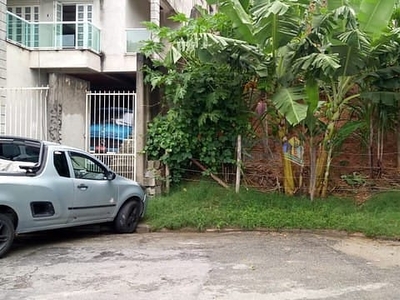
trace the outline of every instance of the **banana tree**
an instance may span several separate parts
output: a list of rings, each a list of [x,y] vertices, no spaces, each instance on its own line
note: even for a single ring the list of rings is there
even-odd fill
[[[285,122],[281,129],[281,136],[286,134],[287,125],[292,126],[305,125],[313,136],[313,150],[320,146],[315,171],[314,182],[310,183],[312,196],[326,196],[333,151],[336,144],[334,140],[338,135],[338,121],[347,103],[360,95],[352,90],[357,81],[361,79],[365,72],[378,69],[378,61],[371,56],[382,33],[388,24],[395,0],[313,0],[208,0],[210,4],[219,4],[219,11],[223,12],[233,25],[227,32],[210,28],[198,31],[192,30],[190,35],[186,35],[173,41],[164,63],[178,63],[188,57],[196,57],[196,61],[218,62],[222,60],[230,64],[234,62],[236,70],[252,70],[261,78],[268,80],[271,90],[267,93],[274,94],[273,103]],[[294,191],[294,179],[291,164],[284,160],[285,192],[291,195]],[[318,129],[324,129],[323,140],[315,139],[316,126],[322,119],[325,124]],[[314,105],[320,102],[319,94],[324,94],[324,105]]]
[[[372,56],[379,62],[379,69],[368,74],[358,83],[362,91],[361,96],[361,101],[357,102],[355,106],[352,105],[350,109],[360,116],[357,117],[363,125],[365,129],[360,135],[368,147],[368,151],[370,174],[370,178],[380,175],[383,170],[384,139],[388,131],[394,130],[399,109],[400,99],[400,93],[399,95],[400,85],[398,79],[400,75],[400,67],[399,63],[400,53],[400,38],[398,26],[399,11],[397,3],[396,7],[392,15],[392,21],[388,24],[391,30],[381,36],[379,41],[374,47]],[[376,161],[374,158],[374,149],[376,149]],[[400,163],[397,164],[399,169]]]
[[[400,98],[400,84],[398,80],[400,73],[400,67],[396,61],[395,65],[389,65],[385,68],[380,69],[366,77],[363,83],[366,91],[361,94],[362,100],[360,104],[355,107],[356,111],[361,114],[360,120],[363,120],[367,128],[365,132],[368,146],[368,150],[370,173],[371,178],[381,174],[383,166],[384,140],[386,133],[395,129],[395,124],[398,123],[397,119],[399,110]],[[392,53],[399,57],[400,52],[398,48],[399,44]],[[376,150],[376,161],[374,161],[374,147]],[[383,55],[386,57],[389,53],[387,52]],[[390,60],[385,60],[385,62],[390,62]],[[378,171],[376,175],[374,170]]]
[[[318,156],[315,180],[315,196],[325,197],[327,193],[328,183],[333,153],[339,133],[339,120],[347,104],[353,99],[360,97],[360,91],[354,90],[354,86],[370,71],[379,68],[379,62],[373,55],[381,36],[388,23],[392,10],[395,1],[362,0],[358,1],[349,1],[345,4],[341,1],[329,1],[327,6],[323,7],[310,18],[311,25],[303,37],[293,48],[292,63],[295,74],[302,75],[305,81],[317,79],[319,86],[326,98],[324,109],[320,111],[319,118],[324,117],[326,128]],[[282,99],[277,99],[277,103],[282,102]]]
[[[280,1],[258,0],[253,1],[239,0],[231,0],[213,1],[209,0],[209,4],[214,4],[218,1],[220,11],[224,13],[231,20],[234,25],[234,38],[244,42],[257,48],[262,55],[258,57],[250,57],[249,64],[253,65],[258,77],[258,82],[262,82],[264,85],[258,87],[262,89],[267,81],[268,88],[267,93],[270,95],[279,94],[283,98],[288,96],[293,98],[294,94],[288,94],[286,88],[290,87],[296,78],[290,71],[286,56],[289,50],[285,48],[291,41],[297,38],[303,25],[302,17],[307,8],[306,1],[294,1],[284,0]],[[281,140],[286,139],[288,127],[287,120],[291,123],[293,118],[297,124],[306,117],[307,110],[307,106],[301,103],[301,96],[290,103],[288,102],[283,103],[279,111],[288,112],[280,115],[281,119],[279,129],[279,136]],[[283,161],[284,187],[286,194],[293,194],[296,189],[291,162],[285,158],[282,152]],[[285,104],[296,107],[292,110],[285,105]]]
[[[336,144],[334,140],[338,135],[340,117],[347,103],[360,96],[360,92],[354,92],[353,88],[365,73],[378,68],[378,62],[371,56],[382,33],[386,29],[396,0],[328,0],[313,1],[303,0],[293,1],[256,0],[252,1],[228,0],[220,0],[220,8],[234,23],[238,39],[257,47],[263,55],[269,69],[260,71],[271,76],[275,84],[273,101],[277,109],[290,125],[294,126],[304,121],[308,127],[316,122],[313,117],[325,121],[326,129],[320,145],[314,178],[310,185],[315,187],[310,192],[314,196],[326,196],[333,151]],[[319,92],[325,95],[325,105],[309,110],[310,98],[299,87],[308,85],[311,80],[316,80]],[[290,168],[285,164],[285,179],[292,178]],[[287,182],[286,193],[292,193],[293,182]]]

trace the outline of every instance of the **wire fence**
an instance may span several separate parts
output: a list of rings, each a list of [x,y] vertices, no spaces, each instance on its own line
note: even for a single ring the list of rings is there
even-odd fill
[[[394,151],[385,152],[382,157],[382,161],[379,167],[375,164],[371,169],[369,165],[369,154],[362,151],[362,149],[353,147],[349,152],[345,150],[334,153],[330,166],[328,190],[329,194],[354,194],[360,192],[366,192],[370,193],[386,191],[400,191],[400,172],[397,166],[397,158],[398,152]],[[257,189],[266,192],[283,192],[283,183],[286,178],[283,175],[283,160],[280,148],[277,147],[269,154],[259,150],[247,151],[247,155],[245,155],[241,166],[241,188],[246,188]],[[309,161],[306,154],[303,167],[292,163],[293,173],[293,178],[298,188],[299,194],[307,194],[310,180],[310,170]],[[236,176],[236,166],[230,166],[222,168],[212,174],[234,187]],[[202,175],[206,173],[193,166],[189,168],[177,170],[184,175],[181,179],[184,182],[195,182],[201,180]],[[376,163],[377,159],[373,157],[374,162]],[[299,181],[303,181],[300,186]]]

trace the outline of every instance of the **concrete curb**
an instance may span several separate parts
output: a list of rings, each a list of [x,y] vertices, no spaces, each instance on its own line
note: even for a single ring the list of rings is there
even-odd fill
[[[137,228],[136,232],[139,233],[162,232],[185,232],[222,233],[245,232],[261,232],[283,234],[297,234],[306,233],[311,234],[324,235],[330,237],[355,237],[371,239],[377,240],[400,241],[400,238],[388,237],[383,237],[385,236],[371,238],[366,236],[362,233],[358,232],[351,233],[344,231],[330,230],[326,230],[298,229],[277,229],[257,228],[250,230],[246,230],[238,228],[224,228],[220,229],[214,228],[210,228],[200,231],[194,228],[185,228],[174,230],[164,228],[159,230],[152,230],[151,226],[144,223],[140,223]]]

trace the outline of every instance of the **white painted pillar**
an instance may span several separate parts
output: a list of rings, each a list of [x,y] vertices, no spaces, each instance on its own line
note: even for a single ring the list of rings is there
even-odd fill
[[[154,23],[159,26],[160,24],[160,0],[151,0],[150,5],[150,21]]]

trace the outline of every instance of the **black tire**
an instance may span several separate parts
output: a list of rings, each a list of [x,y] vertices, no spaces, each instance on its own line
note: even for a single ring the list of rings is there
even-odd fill
[[[1,258],[7,253],[11,246],[13,242],[15,235],[15,229],[12,221],[10,217],[4,214],[0,214],[0,258]]]
[[[132,200],[126,203],[122,206],[116,217],[114,221],[114,227],[116,232],[121,233],[131,233],[135,232],[139,222],[140,218],[141,206],[139,201]]]

